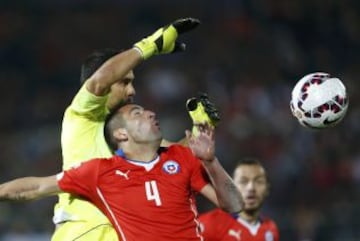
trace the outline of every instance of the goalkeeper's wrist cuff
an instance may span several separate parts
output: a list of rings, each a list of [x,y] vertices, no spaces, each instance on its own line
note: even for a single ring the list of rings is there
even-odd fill
[[[151,57],[156,51],[156,47],[155,43],[153,43],[147,40],[148,39],[144,39],[134,44],[134,50],[135,48],[138,52],[139,51],[143,58],[145,60]]]
[[[193,125],[191,133],[192,133],[192,135],[196,137],[199,136],[200,132],[197,125]]]
[[[139,48],[134,45],[133,48],[135,50],[141,55],[144,60],[144,55],[140,48]]]

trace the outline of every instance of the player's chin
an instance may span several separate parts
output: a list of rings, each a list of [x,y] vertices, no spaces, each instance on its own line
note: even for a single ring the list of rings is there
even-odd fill
[[[244,210],[246,213],[250,214],[257,213],[260,208],[259,206],[253,206],[249,207],[245,207]]]
[[[259,209],[261,205],[260,204],[259,202],[245,202],[245,211],[255,211]]]
[[[131,96],[127,98],[126,101],[128,104],[134,103],[134,98],[135,97]]]
[[[130,104],[134,103],[134,98],[132,97],[128,97],[120,101],[119,105],[123,105]]]

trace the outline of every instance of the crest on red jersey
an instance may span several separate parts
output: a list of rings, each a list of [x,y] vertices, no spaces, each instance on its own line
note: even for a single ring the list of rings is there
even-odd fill
[[[164,163],[162,168],[165,173],[166,171],[166,173],[171,175],[174,174],[178,173],[180,170],[180,166],[177,162],[173,160],[169,160]]]
[[[265,241],[274,241],[274,237],[273,233],[269,230],[267,232],[266,230],[265,237]]]

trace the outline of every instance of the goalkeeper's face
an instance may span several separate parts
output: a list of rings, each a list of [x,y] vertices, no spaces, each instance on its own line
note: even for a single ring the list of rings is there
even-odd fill
[[[122,79],[121,79],[117,82],[111,86],[110,94],[108,99],[107,106],[109,110],[113,110],[117,108],[121,103],[132,103],[136,92],[135,91],[133,84],[134,77],[134,73],[131,71]]]
[[[263,167],[259,165],[253,164],[251,165],[245,164],[238,166],[235,170],[233,179],[243,198],[245,206],[244,211],[252,213],[257,212],[261,208],[262,204],[268,193],[268,183],[265,171]]]

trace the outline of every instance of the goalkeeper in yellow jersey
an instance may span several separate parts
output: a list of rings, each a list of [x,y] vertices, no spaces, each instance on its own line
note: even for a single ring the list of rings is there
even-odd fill
[[[82,86],[65,112],[63,118],[61,138],[63,161],[63,170],[69,169],[84,160],[103,157],[110,157],[112,153],[106,143],[103,129],[106,117],[110,111],[121,104],[132,100],[135,92],[132,82],[134,78],[133,70],[138,64],[154,55],[166,54],[185,50],[185,45],[176,41],[179,35],[196,27],[199,23],[198,19],[187,18],[176,21],[159,29],[153,34],[134,44],[133,48],[121,52],[109,49],[94,52],[84,63],[81,70],[81,78]],[[53,220],[57,226],[51,241],[118,241],[116,233],[108,220],[94,205],[80,198],[66,194],[61,194],[55,208]],[[195,123],[208,122],[208,116],[206,112],[210,108],[205,108],[199,98],[191,99],[192,104],[189,112]],[[163,145],[169,144],[164,141]]]

